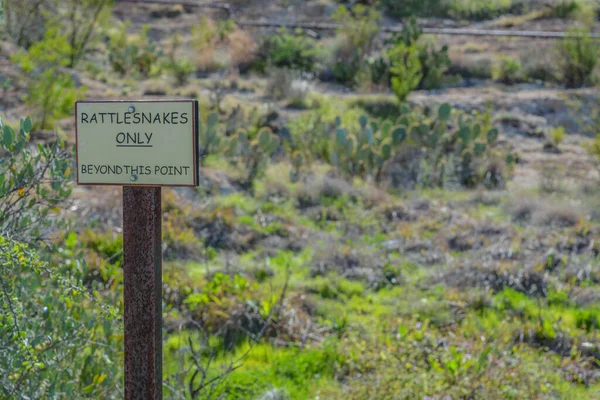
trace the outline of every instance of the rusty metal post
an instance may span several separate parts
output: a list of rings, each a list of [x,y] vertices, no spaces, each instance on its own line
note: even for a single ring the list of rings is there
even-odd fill
[[[125,354],[125,400],[153,400],[162,399],[162,266],[161,243],[161,187],[145,187],[123,186],[123,230],[124,252],[124,320],[125,336],[124,340]]]

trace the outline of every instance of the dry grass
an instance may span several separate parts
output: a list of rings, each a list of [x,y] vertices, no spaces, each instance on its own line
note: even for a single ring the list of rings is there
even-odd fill
[[[240,30],[236,30],[228,36],[229,50],[229,55],[231,66],[241,69],[245,69],[257,58],[257,45],[248,32]]]

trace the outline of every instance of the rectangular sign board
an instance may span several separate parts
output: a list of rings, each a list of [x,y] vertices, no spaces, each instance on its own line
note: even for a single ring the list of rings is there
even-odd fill
[[[194,100],[144,101],[127,101],[76,101],[76,139],[77,183],[81,185],[171,186],[198,186],[198,150],[197,143],[198,103]]]

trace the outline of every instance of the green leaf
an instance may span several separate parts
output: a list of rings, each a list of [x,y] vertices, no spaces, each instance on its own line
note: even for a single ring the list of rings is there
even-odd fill
[[[402,127],[398,127],[393,131],[392,136],[393,143],[394,145],[398,145],[402,143],[406,138],[406,130]]]
[[[438,118],[441,120],[446,120],[450,118],[451,111],[451,107],[449,104],[445,103],[439,107],[438,114]]]
[[[29,116],[27,116],[24,121],[23,124],[23,129],[26,133],[30,133],[32,129],[32,124],[31,120]]]
[[[464,126],[459,130],[458,135],[459,137],[465,146],[467,145],[471,138],[471,131],[469,127],[468,126]]]
[[[343,146],[346,142],[347,136],[347,132],[345,129],[339,128],[336,131],[336,142],[338,146]]]
[[[513,154],[511,154],[509,153],[506,157],[506,162],[509,166],[510,165],[514,163],[514,158]]]
[[[7,125],[4,125],[3,131],[3,138],[4,146],[8,147],[12,144],[14,135],[14,133],[11,127]]]
[[[475,155],[477,156],[481,156],[486,150],[486,145],[478,142],[479,143],[475,143],[474,150]]]
[[[497,139],[499,134],[498,129],[494,128],[490,130],[487,135],[487,140],[489,144],[491,144],[495,143]]]
[[[212,126],[212,125],[216,125],[218,122],[218,115],[215,113],[210,113],[207,118],[207,125]]]
[[[391,145],[388,141],[383,144],[381,148],[381,155],[383,160],[386,160],[390,158],[391,156]]]
[[[365,128],[368,122],[368,118],[364,115],[361,115],[359,118],[359,122],[361,126],[361,128]]]

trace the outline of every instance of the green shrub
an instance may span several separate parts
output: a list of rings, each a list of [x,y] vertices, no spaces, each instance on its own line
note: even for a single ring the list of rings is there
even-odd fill
[[[75,101],[82,98],[86,90],[85,87],[75,88],[73,80],[69,74],[63,71],[64,66],[68,65],[71,49],[65,36],[60,34],[56,29],[47,30],[43,40],[36,43],[30,47],[29,51],[21,51],[13,56],[11,60],[19,64],[21,68],[28,76],[26,102],[32,109],[36,123],[35,128],[44,129],[52,129],[56,120],[71,114]]]
[[[160,73],[160,61],[163,57],[163,53],[149,36],[148,34],[150,27],[146,24],[142,29],[138,37],[129,38],[127,32],[129,22],[126,22],[111,35],[108,48],[109,52],[109,61],[114,71],[124,76],[131,74],[143,77],[143,78]]]
[[[395,0],[382,0],[381,3],[387,14],[395,18],[416,17],[433,17],[440,16],[442,17],[447,15],[448,7],[447,1],[443,0],[405,0],[401,1]]]
[[[523,2],[516,0],[450,0],[448,6],[448,15],[455,19],[474,20],[482,20],[493,19],[504,14],[516,14],[520,12],[523,6]]]
[[[66,239],[59,251],[39,254],[27,245],[14,240],[36,243],[43,240],[55,249],[45,236],[52,227],[61,227],[65,223],[52,214],[69,195],[70,159],[64,152],[63,144],[58,137],[53,145],[32,147],[28,143],[32,124],[29,118],[20,120],[20,128],[16,130],[0,121],[0,149],[5,155],[0,165],[0,301],[2,308],[0,315],[0,397],[7,398],[118,398],[122,390],[121,343],[115,310],[107,304],[99,301],[97,292],[89,293],[82,283],[87,273],[85,262],[73,262],[76,237]],[[41,256],[56,260],[56,264],[51,267],[40,261]]]
[[[563,83],[569,88],[579,87],[591,83],[593,71],[598,63],[598,59],[600,55],[600,48],[597,42],[589,36],[589,29],[575,28],[569,31],[571,38],[563,40],[557,44],[558,62]]]
[[[558,147],[564,140],[566,135],[565,130],[565,128],[561,126],[562,127],[556,127],[551,129],[550,132],[549,141],[551,145],[555,148],[559,148]]]
[[[56,14],[49,20],[50,26],[62,26],[65,35],[71,47],[70,49],[68,67],[73,68],[86,54],[91,44],[97,41],[96,29],[100,26],[106,26],[110,18],[112,11],[112,0],[67,0],[61,2],[62,7],[55,7]]]
[[[393,48],[389,50],[388,55],[390,62],[391,88],[394,93],[400,102],[404,102],[410,93],[417,88],[423,78],[422,67],[419,57],[419,50],[416,43],[408,44],[400,39]]]
[[[599,7],[598,2],[586,0],[560,0],[553,4],[547,12],[546,15],[551,18],[572,19],[579,20],[589,25],[593,24],[597,18]]]
[[[374,7],[369,7],[359,4],[353,8],[351,13],[345,6],[340,6],[337,11],[333,14],[334,21],[342,26],[337,32],[339,39],[339,46],[334,52],[334,57],[332,70],[335,79],[342,83],[359,83],[365,70],[367,60],[374,47],[375,41],[380,29],[380,23],[381,17]]]
[[[0,121],[0,148],[5,154],[0,165],[0,234],[9,235],[16,240],[30,242],[34,242],[42,239],[46,229],[56,222],[51,216],[51,212],[69,196],[71,190],[68,184],[71,174],[71,169],[68,155],[64,151],[64,144],[58,137],[53,145],[45,146],[40,144],[34,149],[30,147],[29,142],[32,125],[31,121],[28,117],[20,121],[20,128],[16,130]]]
[[[107,313],[81,285],[79,276],[65,264],[49,267],[40,261],[38,254],[28,246],[7,239],[0,234],[0,304],[4,305],[0,318],[0,398],[118,398],[122,392],[122,363],[117,361],[123,356],[118,324],[113,313]]]
[[[492,78],[506,84],[513,84],[523,79],[522,76],[522,67],[521,62],[509,56],[500,56],[498,61],[494,65],[492,71]]]
[[[321,53],[315,40],[304,35],[302,30],[297,30],[293,33],[288,33],[288,31],[282,28],[276,35],[270,36],[264,41],[260,52],[264,63],[268,66],[272,66],[280,68],[286,68],[310,72],[314,71],[317,63],[321,57]]]
[[[574,14],[579,10],[581,6],[580,1],[576,0],[562,0],[553,5],[549,14],[552,17],[565,19],[570,17]]]
[[[393,37],[392,42],[396,44],[388,51],[392,89],[400,101],[404,101],[411,91],[417,88],[422,89],[431,89],[440,87],[444,75],[450,65],[447,45],[437,50],[433,44],[420,42],[422,30],[417,27],[416,22],[413,18],[409,23],[405,24],[402,33]]]
[[[167,58],[163,64],[163,68],[172,75],[175,79],[177,86],[184,86],[188,81],[190,76],[195,70],[194,64],[188,59],[178,57],[177,52],[180,45],[180,39],[179,35],[174,35],[171,41],[171,46]]]
[[[7,37],[20,47],[27,48],[44,37],[47,23],[47,17],[49,10],[48,4],[42,1],[36,0],[3,0],[3,11],[4,19],[0,27]]]
[[[97,41],[98,37],[96,33],[98,27],[106,26],[111,14],[113,0],[64,0],[59,3],[55,1],[25,0],[6,0],[6,25],[4,29],[8,36],[19,46],[27,48],[43,38],[47,29],[55,29],[65,35],[70,46],[67,65],[72,68],[84,57],[91,45]]]
[[[369,73],[369,79],[371,83],[378,85],[383,85],[388,86],[390,81],[390,72],[388,63],[385,57],[382,56],[378,57],[372,57],[367,60],[367,64]]]

